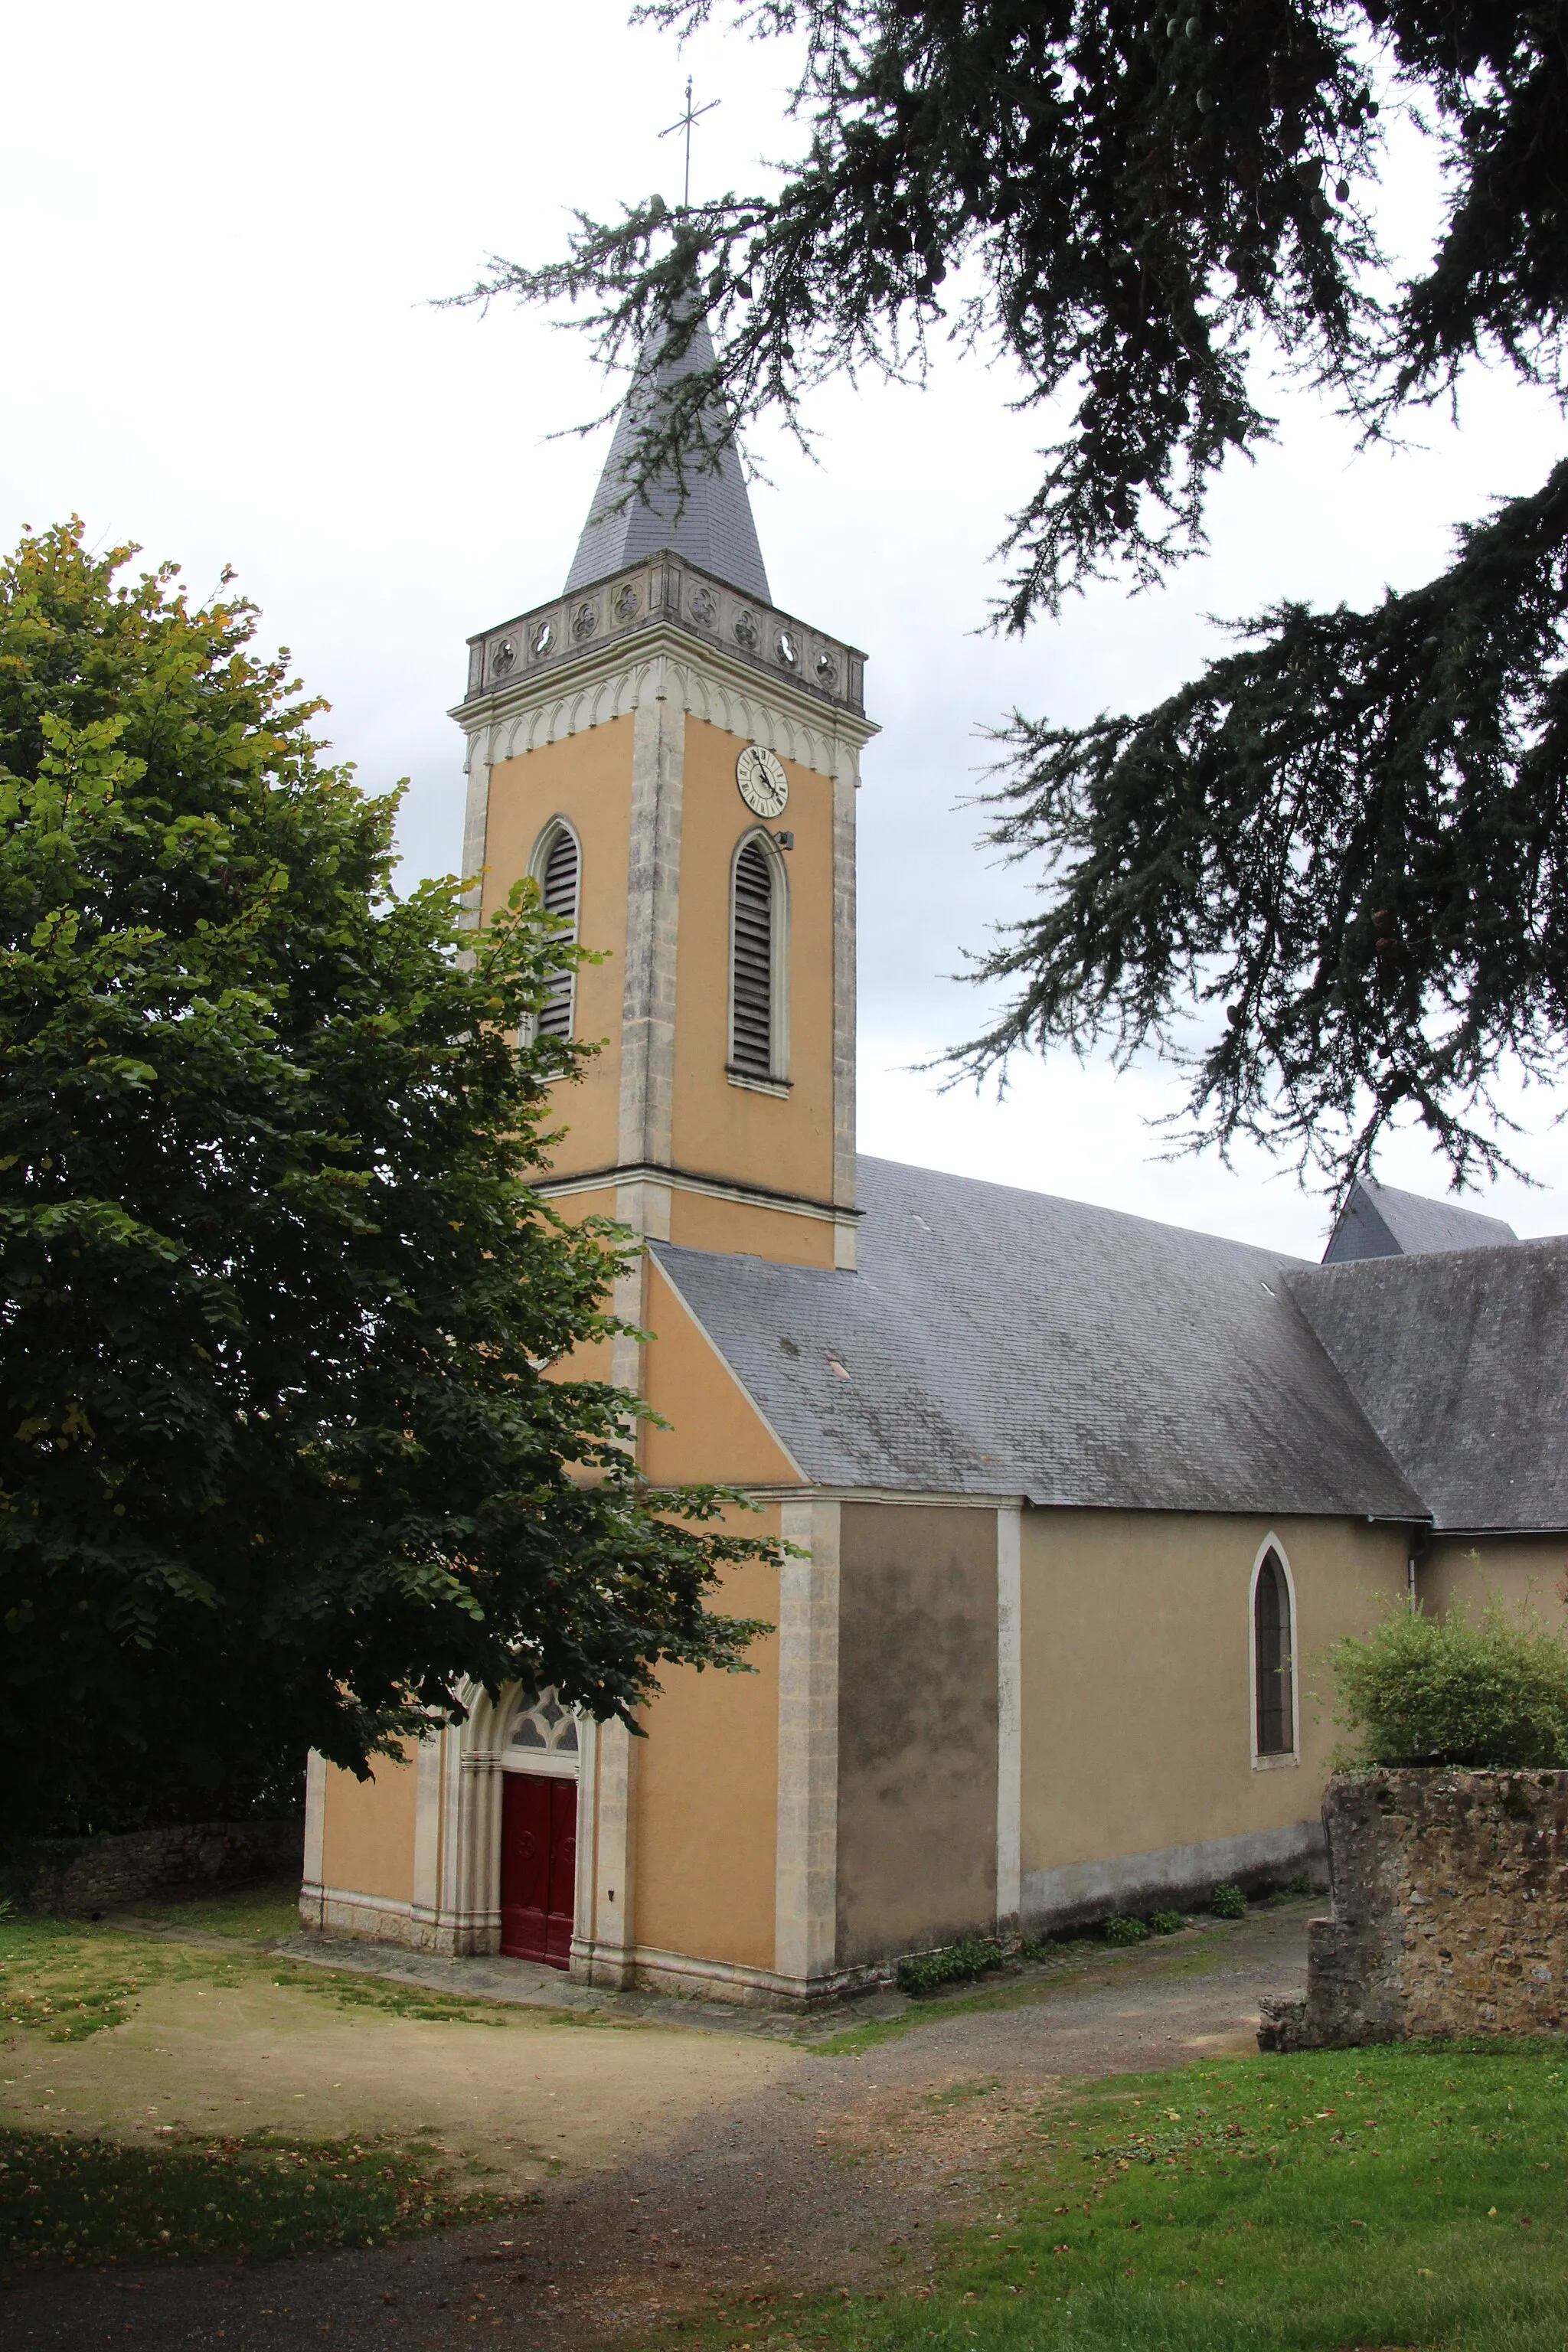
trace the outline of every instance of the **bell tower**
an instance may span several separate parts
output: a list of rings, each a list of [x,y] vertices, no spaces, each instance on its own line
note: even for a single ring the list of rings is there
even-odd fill
[[[683,494],[673,475],[630,494],[626,471],[641,404],[712,352],[702,329],[673,363],[644,351],[562,596],[470,638],[467,694],[452,713],[468,739],[465,874],[479,875],[484,916],[529,872],[605,962],[584,967],[543,1017],[603,1049],[560,1106],[566,1129],[543,1189],[569,1213],[604,1213],[651,1239],[827,1268],[855,1265],[855,799],[860,748],[876,730],[864,716],[863,654],[773,604],[733,436],[725,423],[716,464],[692,462]],[[637,1296],[616,1307],[637,1320]]]

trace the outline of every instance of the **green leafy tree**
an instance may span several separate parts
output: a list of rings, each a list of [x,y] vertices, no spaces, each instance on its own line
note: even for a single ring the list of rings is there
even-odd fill
[[[647,1492],[625,1441],[632,1400],[571,1364],[615,1328],[603,1308],[625,1239],[602,1223],[568,1226],[532,1192],[583,1046],[546,1035],[519,1045],[570,949],[528,884],[480,933],[466,929],[454,881],[392,891],[394,796],[367,798],[346,768],[325,764],[285,665],[253,654],[254,608],[228,596],[193,610],[168,568],[116,585],[131,549],[93,557],[74,526],[28,537],[0,572],[0,1731],[10,1827],[120,1824],[294,1790],[309,1747],[351,1769],[458,1705],[465,1682],[550,1684],[598,1714],[627,1714],[653,1691],[661,1661],[735,1669],[755,1626],[708,1606],[725,1565],[770,1556],[773,1546],[735,1534],[717,1492]]]
[[[1352,1767],[1452,1765],[1483,1768],[1543,1768],[1568,1764],[1568,1633],[1549,1629],[1525,1608],[1512,1615],[1495,1598],[1475,1617],[1461,1604],[1441,1618],[1392,1605],[1369,1636],[1343,1636],[1329,1652],[1335,1686],[1336,1719],[1352,1734],[1351,1748],[1336,1760]]]
[[[635,473],[706,461],[727,399],[742,420],[771,408],[797,423],[805,392],[837,371],[919,374],[935,332],[1011,363],[1023,405],[1065,423],[1008,526],[1004,625],[1018,632],[1096,575],[1148,586],[1203,543],[1205,499],[1219,467],[1273,435],[1257,390],[1269,359],[1320,384],[1378,436],[1411,409],[1449,398],[1468,362],[1489,357],[1560,395],[1568,263],[1568,48],[1561,6],[1450,0],[740,0],[738,23],[803,44],[802,149],[775,187],[671,213],[657,196],[607,223],[582,216],[565,258],[537,269],[499,260],[469,298],[580,299],[607,359],[662,328],[680,349],[705,319],[718,354],[646,408]],[[1539,1078],[1562,1070],[1568,1029],[1568,466],[1463,530],[1449,570],[1364,612],[1285,604],[1237,626],[1237,646],[1154,709],[1070,730],[1016,712],[1004,730],[993,839],[1036,866],[1041,904],[977,960],[976,977],[1004,985],[1005,1010],[954,1059],[978,1075],[1026,1046],[1161,1046],[1189,1065],[1192,1141],[1246,1135],[1349,1174],[1396,1118],[1423,1121],[1459,1180],[1503,1163],[1494,1074],[1508,1058]],[[1378,168],[1391,110],[1435,148],[1447,180],[1444,210],[1426,267],[1394,283],[1377,244]],[[711,0],[654,0],[637,14],[684,29],[708,17]],[[1184,1048],[1180,1023],[1196,1009],[1207,1044]]]

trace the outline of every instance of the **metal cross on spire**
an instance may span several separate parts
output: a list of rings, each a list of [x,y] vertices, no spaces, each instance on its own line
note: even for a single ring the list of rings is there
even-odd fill
[[[658,134],[661,138],[685,129],[685,145],[683,210],[689,210],[691,145],[691,133],[693,123],[720,104],[720,100],[708,101],[702,108],[694,110],[692,105],[693,87],[692,78],[689,77],[686,84],[684,110],[682,116]]]

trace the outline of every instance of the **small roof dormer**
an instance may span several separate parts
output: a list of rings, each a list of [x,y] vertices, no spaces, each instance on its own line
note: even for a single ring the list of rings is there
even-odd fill
[[[1355,1179],[1337,1217],[1321,1261],[1323,1265],[1494,1246],[1516,1243],[1518,1236],[1505,1222],[1448,1201],[1438,1201],[1382,1185],[1368,1175]]]

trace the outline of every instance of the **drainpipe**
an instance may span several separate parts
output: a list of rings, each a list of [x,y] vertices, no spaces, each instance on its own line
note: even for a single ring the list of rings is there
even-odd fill
[[[1419,1562],[1431,1549],[1435,1537],[1435,1529],[1429,1528],[1419,1542],[1414,1545],[1407,1555],[1407,1603],[1409,1612],[1413,1616],[1420,1612],[1417,1589],[1417,1570]]]

